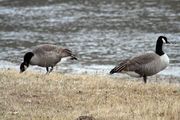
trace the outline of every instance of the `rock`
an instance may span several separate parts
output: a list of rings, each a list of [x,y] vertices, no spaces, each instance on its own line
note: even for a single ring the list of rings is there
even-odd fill
[[[92,116],[80,116],[75,120],[94,120],[96,119]]]

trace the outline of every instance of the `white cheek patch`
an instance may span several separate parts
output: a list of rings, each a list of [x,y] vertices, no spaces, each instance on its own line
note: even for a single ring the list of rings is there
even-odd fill
[[[166,41],[163,37],[162,39],[163,43],[166,43]]]

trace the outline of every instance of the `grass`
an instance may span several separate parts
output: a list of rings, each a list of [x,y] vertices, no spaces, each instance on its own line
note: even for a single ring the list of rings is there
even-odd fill
[[[29,71],[25,73],[21,74],[15,70],[0,70],[0,119],[5,120],[29,120],[27,119],[36,120],[75,120],[78,116],[85,115],[93,116],[97,120],[180,120],[180,88],[179,84],[158,83],[154,83],[156,82],[145,84],[141,81],[132,81],[120,78],[116,78],[111,76],[105,75],[86,75],[88,74],[77,75],[54,73],[47,75],[42,74],[44,73],[33,73]]]

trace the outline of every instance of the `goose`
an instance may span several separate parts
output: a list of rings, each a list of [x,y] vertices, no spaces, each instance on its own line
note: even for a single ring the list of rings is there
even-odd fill
[[[46,67],[46,69],[47,73],[48,73],[52,72],[53,68],[57,63],[61,61],[61,58],[68,57],[70,57],[71,60],[77,60],[77,59],[73,53],[69,50],[65,48],[61,48],[55,45],[49,44],[41,44],[43,45],[39,45],[34,48],[31,52],[27,52],[24,56],[24,61],[21,63],[20,68],[20,73],[24,72],[29,66],[30,65],[36,65],[42,67]],[[50,71],[49,68],[49,67],[51,67]]]
[[[147,76],[151,76],[154,75],[163,70],[169,65],[169,58],[163,50],[163,44],[170,44],[165,36],[159,36],[156,43],[156,47],[155,52],[153,51],[141,54],[137,56],[127,59],[126,59],[121,62],[114,68],[110,71],[110,74],[117,73],[125,73],[133,77],[143,77],[144,83],[148,82],[147,81]]]

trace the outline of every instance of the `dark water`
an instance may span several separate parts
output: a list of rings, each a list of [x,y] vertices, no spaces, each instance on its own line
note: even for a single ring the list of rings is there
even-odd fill
[[[158,36],[163,35],[167,37],[170,42],[177,43],[169,46],[164,46],[164,48],[171,60],[171,64],[169,68],[164,71],[163,74],[174,75],[180,75],[180,0],[148,0],[144,1],[134,0],[48,0],[0,0],[0,63],[1,68],[12,67],[18,68],[22,60],[24,53],[30,50],[33,46],[45,43],[51,43],[69,48],[77,54],[79,58],[79,62],[73,62],[69,61],[58,64],[60,70],[70,70],[70,72],[107,72],[122,59],[138,53],[155,49],[155,43]]]

